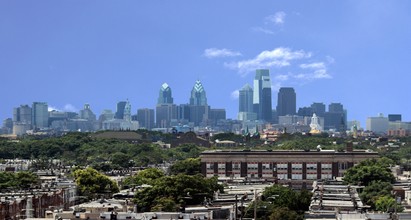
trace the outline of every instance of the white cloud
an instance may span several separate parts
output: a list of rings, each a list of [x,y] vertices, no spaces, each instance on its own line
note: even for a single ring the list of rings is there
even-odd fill
[[[281,25],[284,24],[286,15],[286,13],[282,11],[279,11],[272,15],[266,17],[265,19],[268,23],[269,22],[273,23],[277,25]]]
[[[282,74],[280,75],[276,75],[274,78],[275,80],[280,81],[287,81],[289,79],[289,75],[286,75]]]
[[[48,109],[48,111],[61,111],[61,110],[54,106],[50,106],[49,104]]]
[[[335,59],[334,58],[330,56],[326,56],[327,61],[330,65],[331,64],[335,63]]]
[[[240,52],[234,51],[228,49],[222,48],[224,49],[210,48],[205,50],[203,54],[205,57],[210,58],[227,57],[232,57],[239,56],[243,55]]]
[[[71,104],[66,104],[63,109],[64,111],[69,112],[77,112],[78,110],[76,107]]]
[[[236,62],[226,63],[225,64],[226,67],[237,70],[242,76],[244,76],[251,72],[255,71],[257,69],[274,67],[278,67],[278,68],[282,67],[289,66],[291,61],[311,57],[311,53],[308,53],[302,50],[294,51],[288,48],[281,47],[270,51],[267,50],[262,52],[252,59],[244,60]]]
[[[261,27],[255,27],[251,30],[258,32],[261,32],[267,34],[274,35],[277,33],[269,29]]]
[[[231,93],[231,97],[233,100],[237,100],[239,97],[239,90],[236,90]]]
[[[315,62],[317,63],[302,64],[301,63],[300,68],[305,69],[324,69],[326,68],[324,63],[322,62]]]

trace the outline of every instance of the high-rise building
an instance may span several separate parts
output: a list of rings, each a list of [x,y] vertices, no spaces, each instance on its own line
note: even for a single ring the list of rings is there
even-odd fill
[[[157,104],[159,105],[166,104],[173,104],[172,92],[171,89],[167,83],[164,83],[161,87],[160,92],[159,90],[159,95]]]
[[[209,120],[211,124],[211,125],[215,126],[219,120],[225,120],[226,118],[226,110],[224,109],[210,109],[209,114]]]
[[[253,103],[253,109],[256,114],[257,114],[257,119],[259,120],[270,121],[272,120],[272,107],[271,84],[269,70],[267,69],[258,69],[257,68],[256,73],[254,80]]]
[[[30,106],[26,105],[22,105],[19,107],[17,107],[13,109],[13,123],[17,123],[31,124],[32,122],[32,110]]]
[[[313,113],[314,113],[319,117],[324,117],[324,115],[326,111],[326,107],[324,103],[318,103],[314,102],[311,106]]]
[[[124,117],[124,113],[125,107],[127,103],[126,101],[121,101],[117,103],[117,107],[114,117],[116,119],[123,119]]]
[[[255,112],[254,114],[253,107],[253,90],[248,83],[243,88],[239,90],[239,107],[238,120],[243,120],[241,121],[248,120],[256,120],[257,116]]]
[[[177,115],[178,113],[177,106],[173,104],[172,90],[171,89],[167,83],[165,83],[161,86],[160,90],[157,104],[156,109],[156,124],[158,128],[169,128],[172,120],[176,120],[178,118]]]
[[[47,128],[48,126],[48,104],[44,102],[33,102],[32,107],[32,125],[36,128]]]
[[[144,109],[138,109],[137,112],[137,120],[139,124],[139,126],[144,128],[150,130],[154,127],[154,109],[142,108]]]
[[[297,114],[296,113],[296,94],[293,88],[289,87],[281,87],[278,94],[277,111],[278,116],[293,115]]]
[[[329,105],[329,110],[324,115],[324,129],[326,130],[333,129],[341,132],[346,130],[347,126],[347,113],[345,109],[344,111],[343,105],[340,103],[332,103],[330,104]]]
[[[372,131],[376,133],[386,133],[389,127],[389,123],[388,118],[383,116],[383,114],[379,114],[379,116],[377,117],[368,117],[366,121],[366,130]]]
[[[124,108],[123,119],[123,120],[127,121],[131,121],[131,105],[127,99],[126,104]]]
[[[204,122],[208,120],[209,107],[207,103],[206,93],[203,86],[199,80],[197,80],[191,92],[191,95],[189,101],[189,121],[194,123],[195,126],[197,126]]]
[[[388,119],[390,122],[401,121],[402,121],[402,115],[400,114],[388,114]]]
[[[199,80],[197,80],[191,92],[191,96],[189,101],[190,105],[201,106],[206,106],[207,104],[207,102],[206,93],[202,84]]]

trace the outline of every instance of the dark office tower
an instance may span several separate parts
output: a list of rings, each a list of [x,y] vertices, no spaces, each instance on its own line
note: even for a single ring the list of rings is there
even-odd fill
[[[47,103],[43,102],[33,102],[32,107],[32,125],[36,128],[47,128],[48,126],[48,107]]]
[[[287,87],[281,87],[278,94],[277,108],[277,112],[278,116],[295,115],[296,113],[296,94],[293,88]]]
[[[176,119],[177,119],[177,106],[173,104],[172,92],[171,89],[167,83],[165,83],[161,86],[160,90],[157,104],[156,109],[156,126],[159,128],[169,128],[171,120]]]
[[[13,123],[18,123],[31,124],[32,122],[32,108],[27,105],[20,105],[22,106],[13,109]]]
[[[123,119],[124,117],[124,113],[127,102],[125,101],[121,101],[117,103],[117,107],[114,118],[117,119]]]
[[[391,122],[400,121],[402,121],[402,115],[400,114],[389,114],[388,116],[388,120]]]
[[[209,114],[209,120],[211,125],[214,126],[218,124],[216,123],[220,120],[225,120],[226,118],[226,113],[225,109],[210,109]]]
[[[311,106],[313,113],[314,113],[319,117],[324,117],[326,107],[325,104],[321,103],[316,103],[314,102]]]
[[[329,112],[344,112],[343,105],[340,103],[331,103],[329,106]]]
[[[197,80],[191,92],[191,96],[189,101],[190,105],[203,106],[207,105],[207,102],[206,93],[203,87],[203,86],[199,80]]]
[[[258,69],[257,68],[256,73],[254,80],[253,105],[253,109],[256,114],[257,114],[257,119],[259,120],[270,121],[272,120],[272,107],[271,84],[269,70],[267,69]]]
[[[329,110],[325,113],[324,118],[324,128],[325,130],[334,129],[338,131],[345,131],[347,123],[347,113],[345,109],[344,111],[343,105],[340,103],[331,103],[329,106]]]
[[[144,109],[138,109],[137,112],[137,121],[139,122],[139,126],[142,128],[148,129],[149,130],[153,128],[154,124],[154,109],[142,108]]]
[[[308,117],[312,117],[313,115],[313,111],[311,107],[301,107],[303,108],[299,108],[297,114],[299,116]]]

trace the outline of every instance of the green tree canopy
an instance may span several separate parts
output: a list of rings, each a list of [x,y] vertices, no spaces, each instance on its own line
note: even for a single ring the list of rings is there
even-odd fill
[[[383,181],[392,183],[396,180],[389,167],[390,164],[392,164],[392,160],[385,158],[379,159],[370,159],[363,161],[357,165],[347,170],[344,176],[344,182],[348,184],[361,185],[368,186],[371,182],[376,181]]]
[[[380,197],[385,196],[390,196],[393,188],[391,183],[382,181],[373,181],[367,186],[366,186],[360,194],[360,196],[363,202],[371,206],[372,210],[376,208],[376,202]]]
[[[195,175],[201,173],[201,163],[200,158],[188,158],[188,159],[177,161],[170,167],[170,173],[173,175],[182,174],[191,175]]]
[[[136,175],[129,177],[124,180],[124,185],[132,186],[133,185],[139,186],[145,184],[152,185],[158,179],[166,175],[164,173],[162,170],[155,168],[148,168],[138,172]]]
[[[73,175],[78,188],[79,194],[81,196],[86,196],[90,199],[98,198],[99,196],[108,195],[114,193],[119,192],[119,189],[116,182],[115,182],[105,175],[100,173],[92,168],[88,168],[84,169],[80,169],[73,171]]]
[[[40,184],[39,177],[35,174],[31,172],[23,171],[19,172],[15,172],[17,173],[11,172],[0,172],[0,189],[12,188],[15,189],[28,189],[32,187],[34,185],[38,185]]]
[[[148,187],[141,190],[136,193],[135,202],[140,209],[139,211],[147,211],[158,210],[159,206],[164,211],[176,211],[176,208],[188,204],[199,204],[203,202],[205,198],[212,198],[215,191],[219,190],[223,190],[223,187],[217,183],[217,178],[205,178],[201,175],[193,175],[195,176],[180,174],[173,176],[163,176],[152,183],[152,187]],[[177,204],[175,205],[169,201],[173,201]]]

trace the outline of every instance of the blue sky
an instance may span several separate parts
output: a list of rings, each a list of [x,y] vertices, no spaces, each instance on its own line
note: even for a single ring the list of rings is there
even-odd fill
[[[214,108],[226,108],[228,118],[235,118],[238,110],[236,91],[247,83],[252,84],[255,68],[269,68],[273,86],[273,109],[277,103],[277,89],[282,86],[294,87],[297,94],[297,107],[307,106],[314,102],[341,102],[348,111],[348,120],[361,120],[363,127],[366,117],[381,114],[401,113],[404,120],[411,120],[409,88],[411,63],[411,2],[406,0],[390,1],[366,1],[362,0],[340,1],[247,1],[229,0],[191,1],[187,0],[167,1],[57,1],[53,0],[35,1],[11,1],[0,0],[0,119],[12,117],[12,108],[35,101],[44,101],[59,110],[80,110],[84,103],[89,103],[95,113],[100,114],[103,109],[115,110],[116,102],[127,99],[131,101],[133,114],[142,107],[154,108],[161,85],[165,82],[171,86],[175,103],[180,104],[188,102],[191,89],[197,79],[201,80],[207,93],[208,103]]]

